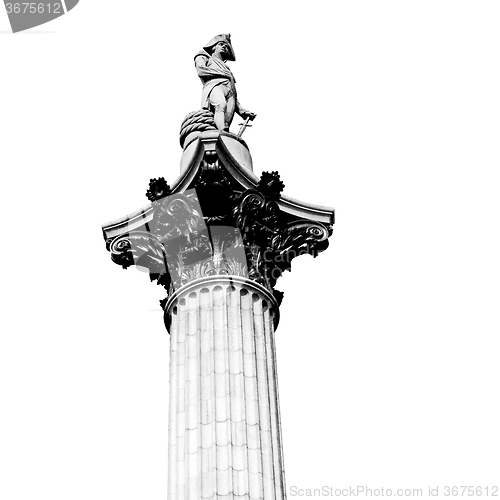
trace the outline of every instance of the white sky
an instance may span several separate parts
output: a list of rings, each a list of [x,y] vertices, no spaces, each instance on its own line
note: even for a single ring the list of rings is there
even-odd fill
[[[201,87],[193,66],[193,55],[215,34],[231,32],[238,61],[232,64],[242,105],[259,115],[245,135],[254,159],[255,171],[279,170],[289,196],[336,208],[337,220],[329,249],[315,260],[301,256],[278,285],[285,293],[277,339],[280,390],[287,488],[307,488],[363,486],[399,488],[457,485],[491,486],[500,484],[500,341],[499,133],[500,129],[500,3],[493,1],[178,2],[114,0],[81,2],[70,14],[30,32],[10,36],[7,15],[0,8],[0,141],[3,285],[0,356],[0,496],[4,500],[58,500],[165,499],[167,486],[168,337],[158,303],[163,291],[134,269],[124,270],[112,263],[101,236],[101,225],[144,206],[149,178],[163,176],[172,184],[179,172],[178,128],[185,114],[199,107]]]

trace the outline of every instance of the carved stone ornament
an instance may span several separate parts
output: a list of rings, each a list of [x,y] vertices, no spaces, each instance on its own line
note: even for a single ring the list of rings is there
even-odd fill
[[[284,185],[277,172],[264,172],[255,189],[233,190],[230,181],[223,169],[205,169],[200,170],[191,188],[181,193],[173,193],[164,178],[152,179],[146,194],[152,203],[152,216],[150,222],[142,228],[108,239],[107,246],[113,261],[125,268],[134,265],[146,268],[149,272],[151,281],[156,281],[170,293],[193,280],[204,277],[220,275],[231,275],[249,278],[267,288],[281,303],[282,293],[274,289],[276,282],[283,272],[290,269],[293,258],[305,253],[315,256],[328,247],[328,238],[331,234],[331,225],[298,218],[292,221],[281,212],[278,204]]]

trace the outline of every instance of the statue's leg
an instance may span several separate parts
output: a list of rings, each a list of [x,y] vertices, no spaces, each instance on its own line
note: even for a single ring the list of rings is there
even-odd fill
[[[226,122],[228,130],[233,120],[236,108],[236,99],[233,93],[230,91],[226,97]]]
[[[209,101],[211,106],[214,110],[214,121],[216,126],[218,130],[224,131],[228,131],[229,125],[226,120],[227,104],[225,93],[225,87],[222,85],[218,85],[211,90],[209,97]]]

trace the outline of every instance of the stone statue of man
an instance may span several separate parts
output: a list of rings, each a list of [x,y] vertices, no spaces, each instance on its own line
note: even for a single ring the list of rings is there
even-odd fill
[[[199,76],[203,84],[202,97],[202,108],[208,109],[214,113],[214,121],[218,130],[228,132],[235,112],[244,119],[253,120],[257,115],[242,108],[238,101],[235,84],[235,79],[226,62],[236,60],[229,33],[214,36],[195,56],[195,65]]]

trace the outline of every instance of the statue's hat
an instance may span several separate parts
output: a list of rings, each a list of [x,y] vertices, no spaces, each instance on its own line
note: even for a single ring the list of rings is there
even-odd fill
[[[234,50],[232,46],[231,39],[231,34],[221,34],[212,38],[203,48],[207,52],[211,53],[211,49],[219,42],[224,42],[228,44],[229,50],[229,55],[228,60],[235,61],[235,55]]]

